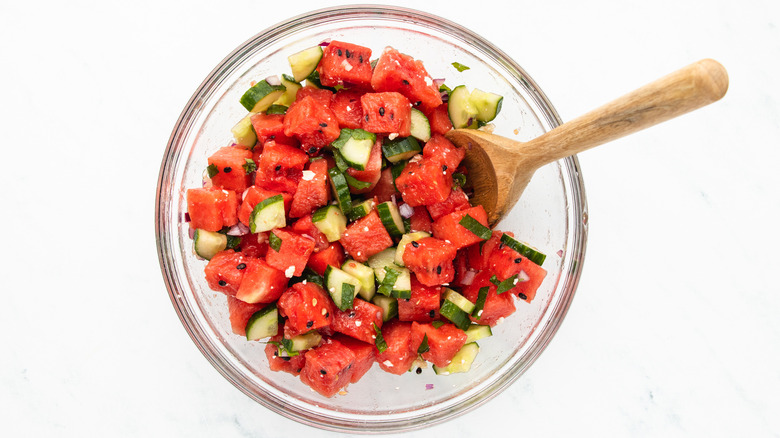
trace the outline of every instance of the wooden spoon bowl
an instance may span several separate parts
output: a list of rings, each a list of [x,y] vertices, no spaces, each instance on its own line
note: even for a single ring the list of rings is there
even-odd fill
[[[724,96],[728,88],[728,76],[724,67],[713,59],[703,59],[642,87],[579,117],[563,124],[530,141],[521,142],[474,129],[459,129],[448,132],[445,136],[456,145],[466,149],[464,164],[469,172],[469,179],[473,187],[472,203],[481,205],[487,210],[489,223],[493,226],[515,205],[537,169],[542,166],[673,118],[716,101]]]

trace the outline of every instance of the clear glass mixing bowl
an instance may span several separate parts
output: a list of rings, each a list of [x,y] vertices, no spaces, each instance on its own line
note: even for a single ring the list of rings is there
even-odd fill
[[[269,371],[261,342],[249,342],[231,332],[225,296],[209,289],[202,273],[206,262],[195,257],[185,220],[187,188],[200,186],[208,155],[231,142],[230,128],[247,113],[238,101],[251,82],[290,71],[286,56],[331,38],[370,47],[377,55],[387,44],[422,61],[433,78],[445,78],[449,86],[461,84],[504,95],[502,110],[495,122],[495,133],[521,140],[532,139],[562,123],[558,115],[541,90],[518,64],[482,37],[450,21],[422,12],[392,7],[358,6],[325,9],[296,17],[261,32],[233,51],[209,74],[186,105],[172,133],[162,161],[156,196],[156,235],[160,265],[175,310],[195,344],[219,372],[236,387],[268,409],[303,423],[331,430],[372,433],[417,429],[447,420],[479,406],[502,391],[522,375],[550,342],[566,313],[575,292],[583,262],[587,232],[587,218],[584,186],[574,156],[539,169],[516,207],[498,226],[546,253],[547,276],[532,304],[517,301],[517,312],[493,329],[494,335],[479,342],[480,352],[469,373],[438,376],[429,368],[421,374],[390,375],[375,366],[359,383],[348,386],[347,394],[328,399],[317,394],[290,374]],[[459,72],[450,64],[456,61],[471,69]]]

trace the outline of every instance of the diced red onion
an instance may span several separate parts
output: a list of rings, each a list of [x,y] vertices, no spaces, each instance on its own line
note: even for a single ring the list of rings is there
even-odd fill
[[[521,270],[518,274],[518,278],[517,276],[518,281],[524,282],[530,280],[530,278],[528,274],[523,270]]]
[[[445,80],[444,78],[440,78],[436,79],[433,79],[433,83],[436,87],[437,89],[440,88],[441,85],[444,84]]]
[[[246,235],[250,233],[250,229],[245,225],[240,222],[230,228],[227,232],[227,235],[232,236],[241,236]]]
[[[463,277],[460,282],[462,285],[467,286],[472,284],[474,279],[476,275],[476,271],[472,270],[468,270],[463,276]]]
[[[430,390],[434,389],[434,384],[430,383],[427,383],[425,386],[426,390]]]
[[[563,250],[561,249],[562,250],[558,250],[557,253],[558,256],[561,257],[563,256]]]
[[[269,85],[273,86],[277,86],[281,85],[281,81],[279,77],[277,75],[273,75],[266,78],[265,80]]]
[[[399,206],[399,212],[402,217],[406,219],[410,218],[414,213],[414,211],[413,207],[409,206],[409,205],[405,203]]]
[[[322,47],[326,47],[330,44],[331,40],[332,39],[326,39],[319,43],[318,45]]]
[[[185,212],[184,215],[184,221],[186,222],[190,222],[191,220],[190,214],[187,212]]]
[[[208,188],[212,187],[212,183],[211,179],[208,175],[208,171],[204,169],[202,176],[202,187],[204,188]]]
[[[195,229],[194,227],[190,226],[188,228],[188,235],[190,239],[194,239]]]

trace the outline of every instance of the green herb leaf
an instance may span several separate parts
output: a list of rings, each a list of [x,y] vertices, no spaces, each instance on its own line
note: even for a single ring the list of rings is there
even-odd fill
[[[353,302],[355,294],[355,285],[346,282],[342,284],[341,299],[341,303],[338,304],[338,308],[341,310],[346,310],[353,307]]]
[[[439,88],[439,92],[441,93],[445,93],[450,94],[452,90],[446,85],[442,83]]]
[[[491,238],[492,234],[491,230],[469,215],[467,213],[461,220],[459,224],[483,240],[487,240]]]
[[[499,283],[496,291],[497,294],[501,294],[510,290],[515,286],[518,280],[517,279],[518,275],[516,274]]]
[[[349,139],[352,138],[352,130],[347,128],[341,128],[339,137],[330,144],[334,148],[339,149],[344,146]]]
[[[333,155],[336,165],[337,169],[346,176],[346,169],[350,166],[343,157],[338,149],[333,149]]]
[[[490,277],[489,281],[495,285],[498,286],[500,283],[500,279],[499,281],[496,275],[494,275]]]
[[[399,276],[400,272],[396,270],[389,267],[384,268],[386,274],[381,284],[377,289],[377,292],[382,294],[386,296],[392,296],[393,287]]]
[[[452,65],[455,68],[460,72],[462,72],[471,68],[458,62],[453,62]]]
[[[282,240],[283,239],[279,238],[273,231],[269,233],[269,244],[270,248],[277,252],[279,252],[280,249],[282,244]]]
[[[456,172],[452,174],[454,184],[460,187],[465,187],[467,181],[466,177],[463,173],[457,172]]]
[[[438,329],[439,328],[445,324],[444,321],[438,320],[434,321],[431,324],[433,327]]]
[[[358,190],[361,190],[367,188],[371,186],[371,183],[358,180],[347,173],[344,173],[344,176],[349,186],[354,188]]]
[[[207,168],[207,173],[209,178],[212,178],[219,173],[219,170],[217,166],[213,164],[209,164]]]
[[[420,345],[417,350],[417,353],[420,354],[426,353],[430,348],[429,346],[427,334],[425,334],[421,344]]]
[[[325,284],[324,278],[317,273],[309,267],[305,267],[301,275],[302,276],[294,277],[290,280],[290,286],[294,284],[299,283],[305,281],[316,284],[324,288]]]
[[[387,351],[388,346],[382,335],[381,329],[374,323],[372,322],[375,332],[376,335],[375,344],[379,352],[379,353],[383,353],[386,349]]]
[[[486,299],[489,291],[489,287],[483,287],[479,289],[478,296],[476,301],[474,310],[473,310],[471,315],[475,318],[479,320],[481,316],[481,311],[483,310]]]
[[[245,161],[245,165],[244,163],[243,168],[246,174],[249,174],[253,172],[257,169],[256,163],[252,159],[246,158]]]
[[[227,240],[226,249],[232,249],[237,248],[241,241],[241,237],[237,236],[233,236],[227,235]]]
[[[294,357],[300,354],[298,351],[293,351],[293,347],[292,340],[286,338],[282,338],[281,342],[277,341],[269,341],[266,343],[274,345],[277,347],[277,356],[281,357],[285,356],[286,357]]]

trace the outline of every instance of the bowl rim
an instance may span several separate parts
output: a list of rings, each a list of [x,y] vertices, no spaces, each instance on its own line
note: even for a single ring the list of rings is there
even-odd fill
[[[461,403],[452,408],[434,415],[426,414],[424,422],[415,417],[405,417],[400,420],[372,420],[367,422],[341,421],[334,422],[332,417],[324,417],[320,414],[293,409],[283,401],[266,392],[267,399],[251,391],[241,379],[236,367],[219,354],[219,345],[199,326],[179,291],[184,288],[172,271],[169,259],[171,251],[170,233],[166,233],[165,223],[170,207],[163,202],[173,169],[177,167],[183,144],[178,135],[193,119],[205,96],[221,84],[220,77],[251,54],[255,46],[270,39],[283,37],[301,28],[308,28],[335,18],[347,22],[351,19],[367,18],[391,22],[408,22],[442,31],[466,44],[483,52],[492,52],[491,57],[524,83],[536,104],[543,109],[541,115],[552,128],[561,124],[562,120],[550,101],[533,80],[511,57],[479,35],[450,20],[419,10],[385,5],[345,5],[318,9],[295,16],[267,28],[251,37],[228,54],[205,78],[188,101],[177,120],[168,141],[158,177],[155,201],[155,229],[158,257],[165,284],[175,311],[188,334],[201,352],[217,371],[239,390],[266,408],[285,417],[306,425],[333,431],[355,433],[383,433],[415,430],[438,424],[473,410],[497,396],[520,377],[533,364],[555,335],[569,309],[580,279],[587,240],[587,204],[584,185],[577,156],[572,156],[561,160],[563,181],[567,199],[574,211],[569,222],[570,230],[566,235],[567,249],[561,268],[569,267],[565,282],[559,289],[569,291],[557,302],[538,341],[529,349],[527,359],[517,372],[508,373],[491,385],[492,390],[475,395],[467,404]]]

